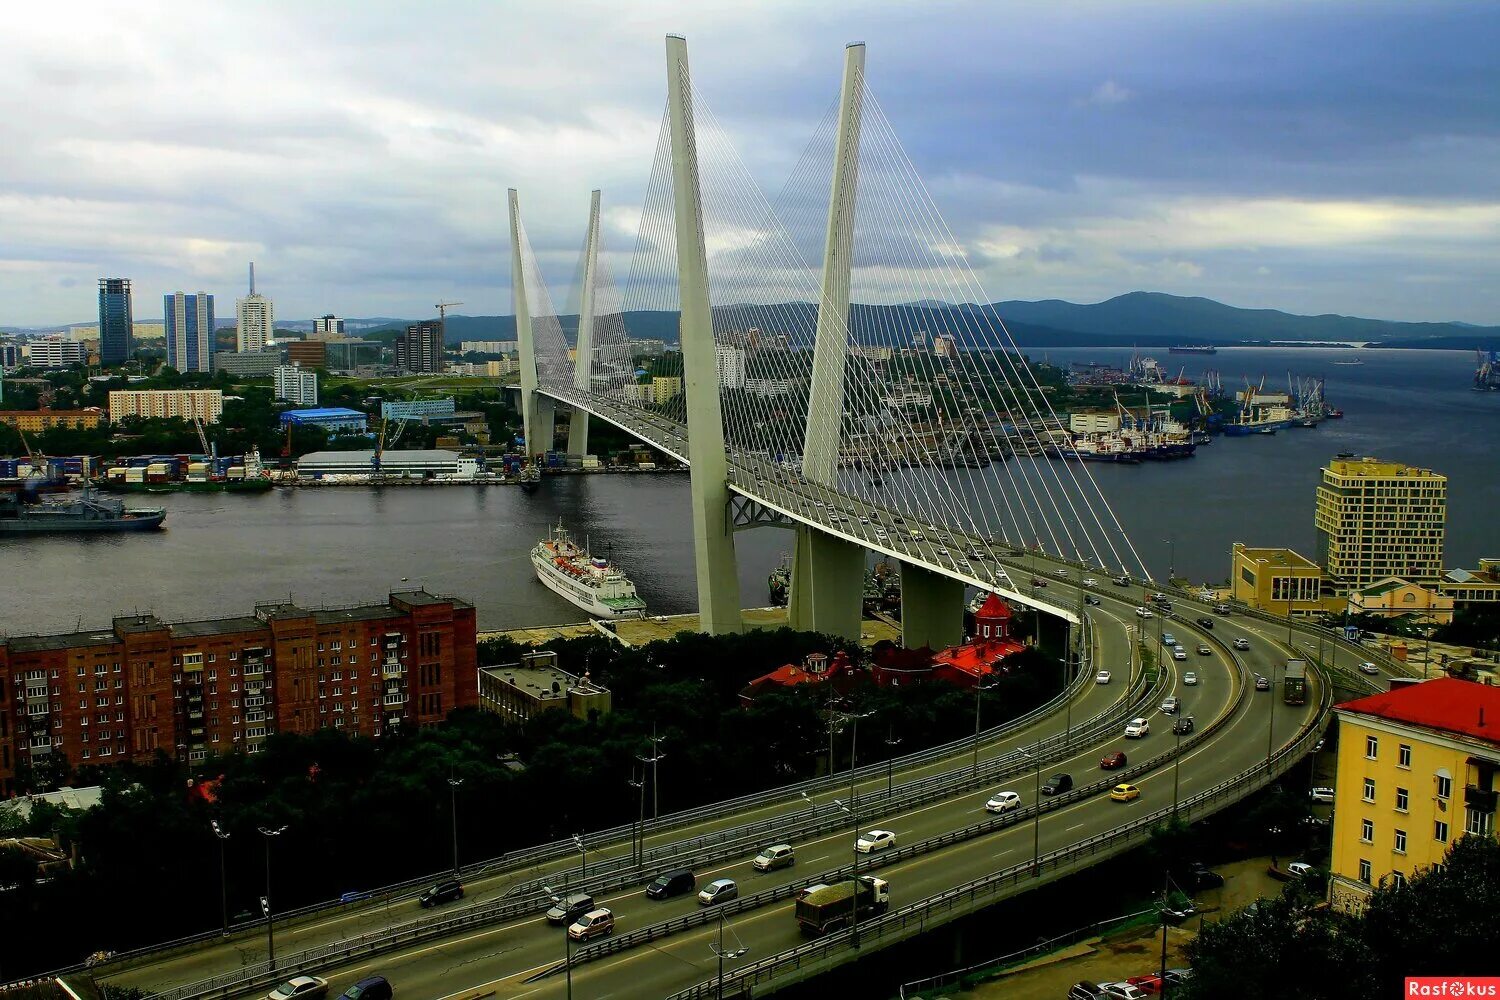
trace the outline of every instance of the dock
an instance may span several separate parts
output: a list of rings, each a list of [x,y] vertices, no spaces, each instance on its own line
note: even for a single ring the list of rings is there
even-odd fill
[[[604,635],[628,647],[642,646],[655,641],[669,639],[682,631],[699,632],[698,614],[692,613],[674,615],[648,616],[638,619],[621,619],[606,623],[596,620],[551,626],[539,626],[478,632],[479,641],[503,637],[524,645],[539,646],[556,640],[580,638],[596,634]],[[900,624],[885,614],[874,618],[865,618],[861,625],[861,644],[867,648],[882,640],[900,641]],[[745,609],[742,613],[746,629],[774,629],[788,626],[788,613],[785,607]]]

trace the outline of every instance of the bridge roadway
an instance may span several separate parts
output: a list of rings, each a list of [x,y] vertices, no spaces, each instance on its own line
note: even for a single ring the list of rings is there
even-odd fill
[[[339,972],[336,984],[373,969],[381,969],[423,996],[441,996],[467,985],[503,981],[502,995],[518,995],[553,988],[546,982],[520,988],[524,974],[559,958],[560,932],[533,918],[464,933],[460,938],[379,955]],[[1265,753],[1265,716],[1275,705],[1277,737],[1290,737],[1308,710],[1280,706],[1278,696],[1263,693],[1237,708],[1228,728],[1209,744],[1194,750],[1181,775],[1183,795],[1213,784]],[[1124,689],[1129,629],[1137,624],[1132,609],[1140,596],[1124,592],[1106,596],[1098,631],[1101,647],[1098,663],[1116,671],[1115,684],[1087,687],[1073,706],[1075,721],[1092,715]],[[899,902],[907,902],[1002,865],[971,842],[890,869]],[[112,976],[111,983],[162,988],[260,959],[257,939],[253,937],[233,943],[228,954],[197,952]],[[905,813],[861,817],[861,827],[884,825],[896,831],[901,844],[972,823],[980,814],[985,793],[970,792]],[[772,876],[747,877],[749,855],[699,873],[701,877],[743,877],[747,894],[776,884],[776,879],[803,880],[844,862],[852,838],[848,830],[798,844],[800,865]],[[1043,817],[1040,826],[1043,852],[1089,836],[1128,816],[1137,803],[1122,805],[1095,798]],[[664,970],[654,970],[648,995],[658,995],[700,979],[708,958],[686,950],[705,941],[701,930],[685,932],[665,942],[574,970],[578,979],[649,953],[678,954],[678,980]],[[1192,656],[1180,669],[1197,668],[1204,678],[1199,687],[1176,690],[1202,725],[1230,702],[1232,672],[1220,653],[1212,657]],[[1164,749],[1171,738],[1165,717],[1158,716],[1152,735],[1127,747],[1119,735],[1081,748],[1064,767],[1083,785],[1098,778],[1097,758],[1109,749],[1124,748],[1138,759]],[[384,926],[384,911],[345,914],[279,934],[283,957],[320,939],[340,938]],[[619,912],[622,932],[696,907],[689,899],[649,905],[637,888],[601,896]],[[1246,634],[1253,646],[1243,657],[1251,670],[1269,673],[1285,654],[1269,642],[1263,622],[1238,617],[1221,623],[1220,638]],[[766,914],[779,911],[789,924],[785,903],[736,918],[734,927],[764,928],[771,936],[750,944],[761,957],[794,943]],[[1158,807],[1172,786],[1160,771],[1140,781],[1148,808]],[[1005,830],[979,839],[986,844],[1005,838],[1007,856],[1031,844],[1024,831]],[[1045,732],[1060,732],[1062,720],[1054,716],[1011,738],[1010,746],[1022,745]],[[1011,782],[1028,804],[1034,799],[1034,777],[1028,774]],[[497,894],[521,877],[513,873],[489,886],[470,884],[481,893]],[[1182,640],[1196,646],[1195,627],[1172,623]],[[875,795],[883,781],[871,780],[861,787],[863,796]],[[686,836],[689,830],[664,833],[663,838]],[[969,755],[957,752],[960,768]],[[1049,761],[1042,770],[1060,769]]]

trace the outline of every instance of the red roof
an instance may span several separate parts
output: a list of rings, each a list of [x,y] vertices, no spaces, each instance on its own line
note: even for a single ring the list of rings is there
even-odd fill
[[[829,673],[817,674],[812,674],[798,665],[788,664],[777,668],[769,673],[757,678],[750,683],[753,688],[765,683],[772,683],[787,687],[810,683],[818,683],[829,679]]]
[[[1440,678],[1343,703],[1338,709],[1466,736],[1500,745],[1500,688],[1452,678]]]
[[[1003,659],[1026,648],[1023,644],[1007,639],[982,640],[944,650],[933,657],[934,665],[946,664],[966,673],[978,676],[989,675]]]

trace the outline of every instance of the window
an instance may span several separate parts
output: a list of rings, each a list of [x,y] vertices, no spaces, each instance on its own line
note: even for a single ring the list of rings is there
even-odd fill
[[[1396,790],[1396,803],[1395,807],[1397,811],[1404,812],[1408,811],[1409,798],[1407,789],[1398,787]]]
[[[1394,833],[1394,849],[1396,853],[1405,854],[1407,846],[1407,835],[1405,831],[1397,829]]]
[[[1452,793],[1452,779],[1446,770],[1440,770],[1436,776],[1436,794],[1439,799],[1447,799],[1451,797]]]
[[[1366,859],[1360,859],[1359,864],[1359,881],[1368,885],[1372,883],[1372,866],[1370,861]]]
[[[1403,744],[1398,745],[1398,766],[1407,769],[1411,768],[1412,752],[1411,745]]]
[[[1447,823],[1443,821],[1435,821],[1434,828],[1434,839],[1440,842],[1447,843],[1449,839],[1449,827]]]
[[[1375,780],[1372,778],[1365,778],[1363,784],[1363,800],[1367,802],[1375,802]]]
[[[211,663],[216,662],[216,654],[212,652],[207,654],[207,662]]]
[[[1374,736],[1367,736],[1366,741],[1366,750],[1365,755],[1367,759],[1376,759],[1378,755],[1378,738]]]
[[[1479,836],[1489,836],[1493,830],[1493,813],[1479,811],[1473,808],[1467,808],[1465,819],[1465,830],[1467,834]]]

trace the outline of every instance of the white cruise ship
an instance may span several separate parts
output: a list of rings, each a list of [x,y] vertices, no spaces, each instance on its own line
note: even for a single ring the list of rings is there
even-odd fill
[[[570,539],[566,531],[559,526],[533,548],[531,557],[538,579],[555,592],[590,615],[599,618],[640,617],[647,606],[637,595],[634,585],[620,570],[601,557],[593,556]]]

